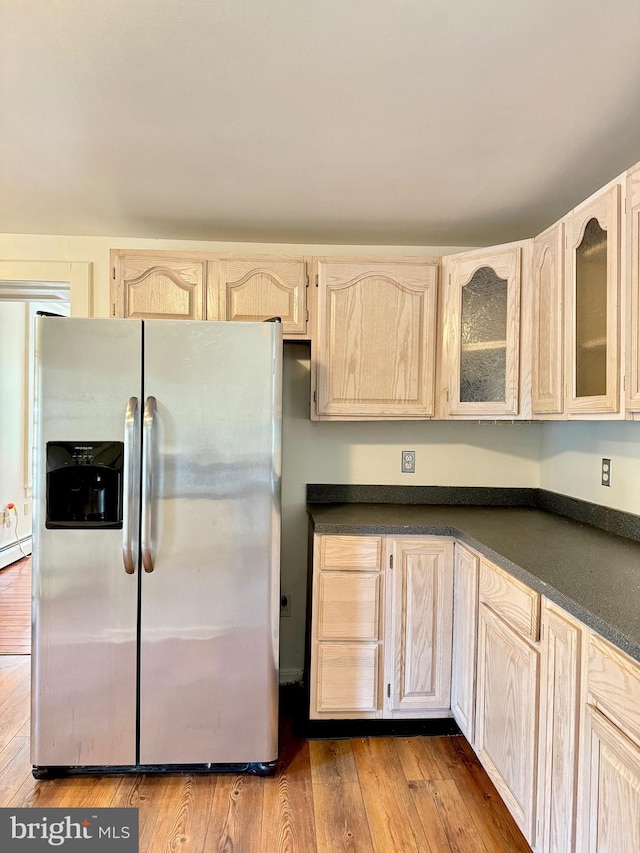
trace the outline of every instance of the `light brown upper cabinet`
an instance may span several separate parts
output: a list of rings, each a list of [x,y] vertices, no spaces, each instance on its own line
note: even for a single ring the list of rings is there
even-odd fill
[[[434,403],[438,259],[402,259],[383,261],[326,258],[318,260],[316,266],[318,294],[318,329],[315,365],[315,418],[322,420],[364,420],[428,418],[434,416]]]
[[[274,317],[281,317],[284,335],[305,336],[307,329],[308,311],[306,298],[308,283],[306,263],[303,258],[264,257],[245,257],[224,258],[209,262],[208,319],[215,319],[235,321],[249,321],[264,320]]]
[[[564,244],[564,222],[560,221],[534,239],[532,277],[533,299],[532,372],[532,414],[546,417],[563,416],[565,395],[564,380]]]
[[[206,261],[177,255],[173,256],[159,253],[111,251],[112,284],[111,313],[112,317],[159,319],[181,319],[200,320],[205,318]]]
[[[529,269],[531,240],[444,257],[443,338],[441,387],[442,416],[483,418],[526,417],[530,415],[530,366],[529,349],[521,337],[528,334],[529,325],[520,323],[523,271]]]
[[[627,325],[629,340],[627,347],[627,409],[636,412],[640,411],[640,164],[638,164],[627,174],[628,238],[628,246],[627,257],[629,266],[628,278],[629,282],[628,325]]]
[[[111,316],[119,317],[245,321],[260,321],[275,317],[281,317],[284,338],[306,338],[308,330],[308,280],[306,259],[280,256],[217,256],[204,253],[200,254],[135,251],[111,251],[112,283]]]
[[[569,362],[567,410],[570,415],[612,413],[620,411],[620,342],[619,338],[620,312],[621,204],[621,181],[617,180],[571,211],[567,221],[568,285],[567,289],[568,345]]]

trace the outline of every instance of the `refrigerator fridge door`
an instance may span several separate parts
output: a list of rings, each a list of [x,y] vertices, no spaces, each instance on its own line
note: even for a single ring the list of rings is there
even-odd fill
[[[137,535],[136,477],[131,475],[136,462],[136,404],[141,395],[141,322],[125,320],[81,320],[41,317],[36,319],[36,453],[34,457],[34,514],[31,761],[35,766],[130,765],[136,762],[136,715]],[[51,470],[66,466],[70,476],[59,476],[48,498],[67,507],[62,524],[47,526],[47,444]],[[123,453],[116,505],[102,495],[103,483],[114,477],[114,461],[103,465],[103,442]],[[91,475],[91,490],[84,498],[80,491],[87,470]],[[63,493],[66,488],[78,492],[65,503]],[[61,447],[70,455],[66,462]]]
[[[141,581],[140,676],[140,764],[269,763],[277,758],[277,716],[279,593],[281,393],[281,328],[279,324],[173,321],[146,321],[144,339],[144,438],[142,532],[143,571]]]

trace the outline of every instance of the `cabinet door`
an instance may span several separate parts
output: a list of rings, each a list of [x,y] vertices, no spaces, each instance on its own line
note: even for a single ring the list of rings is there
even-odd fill
[[[581,812],[583,822],[579,850],[585,853],[637,853],[640,849],[640,750],[637,745],[625,737],[620,730],[595,708],[588,705],[585,722],[585,742],[587,746],[588,765],[586,766],[587,788]]]
[[[476,751],[481,762],[529,843],[534,840],[538,718],[538,652],[482,603],[479,612],[476,732]]]
[[[620,371],[619,334],[619,307],[621,232],[620,223],[620,184],[616,183],[590,199],[570,214],[567,226],[568,266],[569,273],[568,290],[568,328],[570,363],[568,412],[578,414],[610,413],[619,411],[619,375]]]
[[[578,743],[580,711],[580,684],[582,627],[559,608],[546,601],[543,606],[541,631],[542,651],[540,699],[539,776],[539,806],[540,824],[537,849],[542,853],[572,853],[575,849]]]
[[[468,741],[473,745],[475,734],[475,700],[478,602],[478,581],[479,559],[477,554],[456,543],[454,549],[453,644],[452,655],[451,708],[455,719]]]
[[[630,265],[629,284],[629,344],[627,348],[627,371],[628,381],[627,408],[633,411],[640,411],[640,163],[628,172],[627,185],[627,193],[629,212],[628,234],[629,242],[628,260]]]
[[[481,416],[518,415],[519,408],[521,246],[509,246],[458,255],[447,260],[447,274],[444,305],[443,384],[445,391],[445,412],[455,416]]]
[[[112,287],[112,317],[162,319],[182,319],[199,320],[205,317],[205,287],[206,261],[202,260],[141,253],[111,252],[113,274]]]
[[[382,716],[382,669],[383,665],[382,638],[384,579],[382,571],[382,538],[378,536],[327,536],[314,536],[311,633],[310,678],[310,719],[375,718]]]
[[[424,537],[391,539],[392,629],[387,661],[393,661],[390,711],[417,712],[450,708],[450,691],[453,581],[453,542]]]
[[[343,260],[320,260],[317,265],[318,287],[318,344],[315,362],[315,395],[317,416],[321,419],[406,419],[432,417],[434,409],[437,261],[362,262]]]
[[[532,382],[532,413],[540,415],[562,414],[564,410],[564,336],[563,332],[564,308],[564,222],[559,222],[534,240],[532,279],[533,289]]]
[[[273,258],[227,258],[210,262],[210,291],[208,301],[208,318],[235,321],[260,321],[275,317],[281,317],[284,336],[303,337],[307,329],[307,314],[306,299],[308,278],[305,259]]]

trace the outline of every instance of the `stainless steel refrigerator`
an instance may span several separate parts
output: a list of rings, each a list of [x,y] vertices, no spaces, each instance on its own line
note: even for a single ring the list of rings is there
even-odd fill
[[[32,714],[31,760],[36,778],[101,768],[171,768],[184,765],[204,771],[222,765],[264,774],[273,770],[277,756],[282,345],[280,324],[151,320],[101,320],[40,317],[36,320],[36,395],[35,399]]]

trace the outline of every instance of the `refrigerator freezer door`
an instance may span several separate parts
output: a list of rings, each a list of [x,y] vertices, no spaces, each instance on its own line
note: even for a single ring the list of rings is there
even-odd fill
[[[281,364],[281,330],[278,324],[174,321],[145,321],[144,393],[157,399],[151,429],[151,470],[147,504],[150,517],[142,520],[154,570],[142,573],[140,669],[140,764],[162,764],[269,762],[277,758],[277,718],[280,520]]]
[[[40,317],[36,321],[36,428],[33,582],[32,693],[32,764],[42,766],[65,765],[130,765],[136,762],[136,630],[138,574],[125,571],[123,556],[123,529],[47,529],[45,525],[46,467],[46,442],[74,442],[89,447],[95,442],[118,441],[130,448],[131,436],[125,436],[127,419],[134,417],[130,399],[141,397],[141,322],[124,320],[82,320]],[[131,545],[133,566],[137,559],[135,541]],[[123,516],[131,508],[124,495]],[[131,525],[134,540],[138,523]]]

